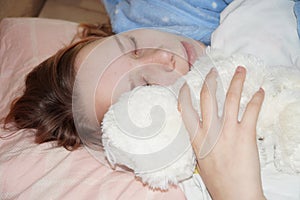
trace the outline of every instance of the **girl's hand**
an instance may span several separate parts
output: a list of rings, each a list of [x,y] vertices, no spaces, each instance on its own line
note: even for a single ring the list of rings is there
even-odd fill
[[[213,199],[219,200],[238,200],[247,199],[252,200],[265,199],[262,190],[258,152],[256,140],[256,126],[260,109],[264,98],[264,91],[261,89],[255,93],[248,104],[241,121],[238,121],[239,105],[246,74],[246,70],[242,67],[238,67],[234,75],[227,93],[222,117],[218,116],[218,112],[216,96],[217,84],[216,80],[217,76],[217,71],[213,68],[207,75],[200,94],[201,101],[200,104],[202,121],[192,106],[189,88],[186,84],[181,88],[179,96],[179,103],[184,123],[190,135],[192,145],[197,158],[197,166],[200,174],[205,184]]]

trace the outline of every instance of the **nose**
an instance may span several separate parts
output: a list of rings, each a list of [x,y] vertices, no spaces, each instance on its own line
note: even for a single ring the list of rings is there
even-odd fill
[[[175,57],[173,53],[169,51],[162,49],[145,49],[142,55],[139,60],[141,62],[143,62],[143,64],[157,64],[162,65],[165,67],[166,71],[173,71],[175,68]]]

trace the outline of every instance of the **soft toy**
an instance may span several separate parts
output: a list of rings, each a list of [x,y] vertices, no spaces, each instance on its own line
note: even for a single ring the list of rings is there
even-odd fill
[[[107,159],[112,166],[122,166],[133,170],[135,174],[143,183],[148,184],[151,188],[168,189],[169,185],[175,185],[191,177],[195,168],[195,158],[190,143],[188,134],[184,126],[178,107],[177,97],[183,83],[187,82],[191,91],[193,104],[200,115],[199,102],[199,93],[206,75],[212,67],[216,67],[219,75],[217,95],[219,110],[221,112],[227,90],[236,66],[244,66],[248,69],[240,106],[240,115],[242,114],[248,102],[254,93],[262,86],[266,92],[266,96],[258,124],[258,143],[262,167],[270,162],[274,162],[278,169],[296,173],[300,173],[300,79],[300,74],[296,68],[278,67],[268,67],[260,60],[253,56],[247,55],[226,55],[222,52],[207,48],[206,55],[198,59],[189,73],[169,87],[155,86],[148,86],[138,87],[122,96],[119,101],[110,107],[109,111],[105,114],[102,125],[103,132],[102,141]]]

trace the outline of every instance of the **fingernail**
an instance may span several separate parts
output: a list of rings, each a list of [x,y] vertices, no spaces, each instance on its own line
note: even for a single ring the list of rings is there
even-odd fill
[[[210,71],[210,73],[212,73],[216,75],[218,75],[218,72],[216,68],[214,67],[212,67]]]
[[[264,93],[264,90],[261,86],[259,90],[260,93]]]
[[[236,70],[236,73],[241,73],[243,71],[243,67],[239,66],[238,66]]]

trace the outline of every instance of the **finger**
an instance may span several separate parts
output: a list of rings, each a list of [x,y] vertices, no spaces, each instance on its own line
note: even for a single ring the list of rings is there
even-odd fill
[[[201,126],[201,122],[199,116],[197,112],[194,108],[192,104],[190,92],[190,90],[187,84],[185,83],[180,90],[179,95],[179,108],[186,128],[189,133],[191,141],[193,141],[196,136],[200,131]]]
[[[201,90],[200,97],[201,97],[200,104],[202,119],[203,125],[206,129],[211,123],[212,119],[217,117],[218,113],[217,102],[216,98],[217,82],[216,80],[217,76],[217,70],[214,68],[212,68],[206,77],[203,85]]]
[[[226,96],[224,111],[225,118],[230,120],[231,121],[237,122],[238,118],[239,109],[241,96],[246,75],[246,69],[243,67],[239,66],[236,70],[234,75],[232,79],[228,90]]]
[[[247,105],[246,109],[242,118],[242,119],[241,123],[245,124],[247,127],[248,128],[256,128],[257,123],[262,104],[264,99],[264,95],[265,95],[264,91],[261,87],[253,96],[252,98]]]

